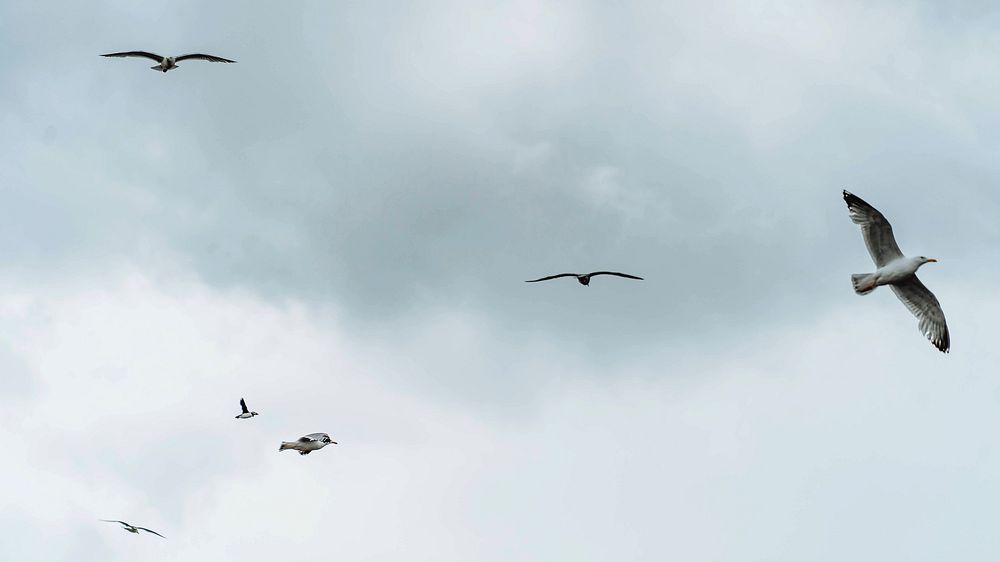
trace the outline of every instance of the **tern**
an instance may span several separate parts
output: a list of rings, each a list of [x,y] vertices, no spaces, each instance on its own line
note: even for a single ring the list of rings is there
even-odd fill
[[[216,56],[204,54],[187,54],[175,57],[164,57],[151,52],[141,51],[129,51],[125,52],[111,53],[100,55],[104,57],[138,57],[147,58],[156,61],[158,64],[150,68],[164,73],[178,67],[177,63],[186,60],[204,60],[213,62],[232,63],[237,62],[235,61]]]

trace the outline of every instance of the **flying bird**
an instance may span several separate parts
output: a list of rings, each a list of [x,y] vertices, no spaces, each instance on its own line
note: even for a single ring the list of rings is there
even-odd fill
[[[854,291],[860,295],[865,295],[882,285],[888,285],[896,295],[918,320],[920,330],[939,351],[946,353],[950,350],[950,338],[945,317],[938,300],[915,275],[918,268],[927,263],[933,263],[938,260],[922,256],[908,257],[903,255],[895,241],[891,225],[881,213],[863,200],[845,190],[843,195],[853,222],[860,225],[867,248],[877,268],[874,273],[851,275]]]
[[[236,61],[205,54],[187,54],[176,57],[164,57],[151,52],[141,51],[128,51],[100,55],[104,57],[141,57],[150,59],[155,61],[159,64],[151,67],[152,69],[165,72],[178,67],[177,63],[184,60],[204,60],[212,62],[235,63]]]
[[[106,522],[119,523],[123,529],[131,533],[138,534],[140,530],[160,536],[162,538],[166,538],[160,534],[152,530],[143,527],[137,526],[132,525],[123,521],[117,520],[100,520]]]
[[[589,285],[591,277],[599,275],[610,275],[639,280],[643,280],[643,278],[619,272],[602,271],[599,271],[586,274],[570,273],[563,273],[540,278],[538,279],[525,281],[531,283],[549,280],[562,277],[576,277],[579,283],[585,286]]]
[[[234,417],[237,419],[247,419],[259,415],[257,412],[253,412],[249,411],[245,402],[244,398],[241,398],[240,403],[242,409],[242,413]]]
[[[329,444],[337,444],[337,442],[332,441],[327,433],[313,433],[302,437],[297,440],[292,442],[282,442],[279,451],[288,449],[297,450],[302,455],[306,455],[315,450],[319,450]]]

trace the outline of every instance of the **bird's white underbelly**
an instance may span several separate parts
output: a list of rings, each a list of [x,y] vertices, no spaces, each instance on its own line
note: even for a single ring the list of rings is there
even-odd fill
[[[893,261],[880,268],[875,272],[878,280],[878,284],[882,285],[895,283],[915,273],[916,268],[912,262],[904,258]]]

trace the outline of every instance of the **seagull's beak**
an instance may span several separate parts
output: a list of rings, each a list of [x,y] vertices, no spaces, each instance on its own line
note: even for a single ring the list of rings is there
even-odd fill
[[[929,263],[934,263],[938,262],[938,260],[933,258],[928,258],[927,261]]]

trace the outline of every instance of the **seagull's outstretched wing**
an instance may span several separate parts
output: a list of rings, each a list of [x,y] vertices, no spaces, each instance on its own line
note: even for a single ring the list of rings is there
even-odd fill
[[[241,397],[240,403],[242,410],[243,413],[249,413],[249,411],[245,402],[245,399]]]
[[[562,274],[557,274],[533,280],[529,280],[524,282],[536,282],[549,280],[557,278],[570,276],[571,277],[577,277],[577,274],[573,273],[560,273]]]
[[[152,530],[142,527],[136,526],[135,528],[139,530],[146,531],[146,532],[154,534],[161,537],[165,539],[166,537]]]
[[[881,213],[865,201],[845,190],[843,194],[844,199],[847,204],[852,221],[861,226],[867,248],[876,266],[881,267],[894,260],[903,256],[894,238],[892,228],[890,224]]]
[[[130,51],[126,52],[122,52],[105,54],[100,55],[106,57],[142,57],[151,59],[159,63],[163,61],[163,57],[154,53],[143,51]]]
[[[910,275],[902,281],[891,285],[890,286],[894,293],[919,320],[919,329],[931,342],[936,348],[945,353],[950,350],[950,337],[943,311],[937,299],[915,275]]]
[[[129,525],[128,523],[118,520],[100,520],[104,522],[109,522],[118,523],[122,525]]]
[[[176,57],[174,62],[179,62],[185,60],[195,59],[200,60],[204,60],[212,62],[235,63],[236,61],[223,58],[211,55],[203,54],[199,54],[187,54]]]
[[[310,435],[301,437],[297,441],[303,443],[307,443],[317,440],[311,435],[315,435],[317,434],[312,434]]]
[[[612,275],[627,278],[639,280],[643,280],[643,278],[636,276],[619,272],[601,271],[597,271],[599,272],[594,272],[589,274],[591,277],[599,275]]]

